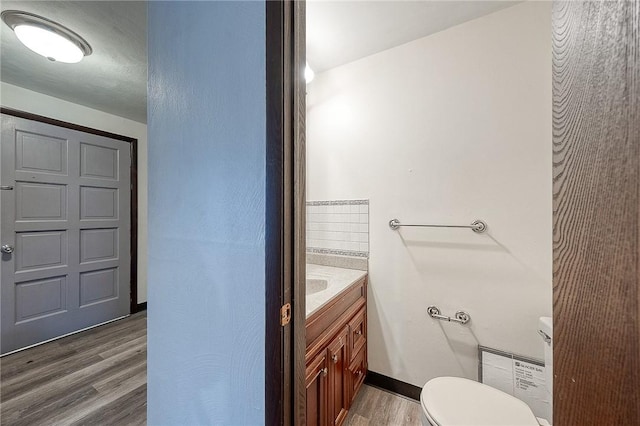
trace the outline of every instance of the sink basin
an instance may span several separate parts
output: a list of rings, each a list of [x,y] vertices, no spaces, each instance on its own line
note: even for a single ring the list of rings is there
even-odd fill
[[[327,289],[328,285],[328,279],[310,278],[306,278],[306,294],[308,295],[317,293]]]

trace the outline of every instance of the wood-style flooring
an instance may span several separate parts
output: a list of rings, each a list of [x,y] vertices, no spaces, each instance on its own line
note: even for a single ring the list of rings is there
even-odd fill
[[[418,402],[368,385],[363,385],[353,404],[350,409],[344,424],[346,426],[417,426],[421,425],[421,407]]]
[[[16,425],[146,425],[146,360],[147,356],[146,325],[146,311],[121,320],[0,358],[0,422],[3,426]]]
[[[0,424],[7,426],[44,425],[48,426],[77,425],[125,426],[146,424],[146,359],[147,355],[146,326],[146,311],[121,320],[10,355],[0,359]],[[414,401],[364,384],[351,409],[345,422],[346,426],[378,425],[383,426],[420,425],[420,404]]]

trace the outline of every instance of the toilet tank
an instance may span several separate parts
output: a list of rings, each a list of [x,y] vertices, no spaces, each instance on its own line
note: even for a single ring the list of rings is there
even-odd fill
[[[545,358],[545,378],[546,396],[549,402],[549,411],[547,419],[552,424],[553,380],[553,332],[552,317],[540,317],[539,322],[539,327],[538,329],[543,341]]]

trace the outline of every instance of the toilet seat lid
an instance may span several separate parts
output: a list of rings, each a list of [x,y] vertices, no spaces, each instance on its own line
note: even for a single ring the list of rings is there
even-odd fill
[[[484,384],[463,378],[453,377],[438,377],[427,382],[421,393],[421,403],[426,415],[439,426],[539,426],[535,416],[526,403],[508,394]]]

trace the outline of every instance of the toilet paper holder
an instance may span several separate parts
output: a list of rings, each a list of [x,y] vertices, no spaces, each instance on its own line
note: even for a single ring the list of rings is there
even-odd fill
[[[441,311],[437,307],[432,305],[427,308],[427,312],[430,317],[436,319],[451,322],[457,322],[461,324],[465,324],[469,322],[471,318],[469,314],[463,311],[457,311],[454,317],[446,316],[441,314]]]

